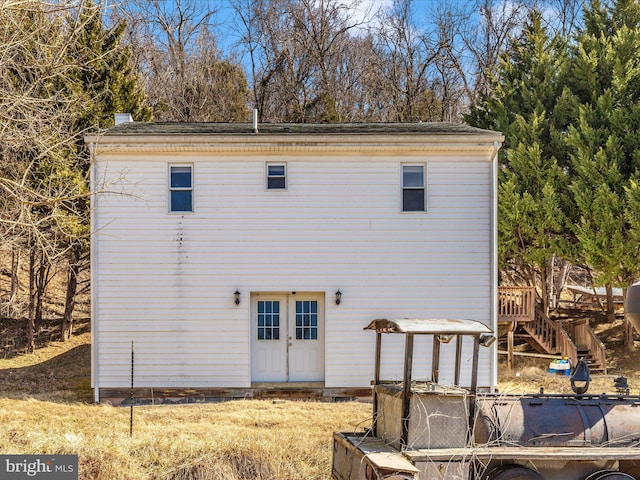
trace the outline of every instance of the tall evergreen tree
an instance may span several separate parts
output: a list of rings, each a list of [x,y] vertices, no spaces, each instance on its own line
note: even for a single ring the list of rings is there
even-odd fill
[[[77,15],[68,20],[73,24],[82,26],[74,30],[78,33],[72,40],[69,50],[70,60],[75,67],[70,77],[71,88],[81,90],[89,101],[85,103],[78,113],[75,128],[79,133],[88,129],[99,129],[113,126],[115,113],[131,113],[134,121],[147,121],[151,119],[151,109],[146,105],[144,92],[139,85],[139,78],[131,63],[131,52],[124,42],[125,22],[120,20],[110,28],[106,28],[103,21],[103,13],[99,5],[95,5],[92,0],[86,0],[79,8]]]
[[[77,135],[77,141],[69,153],[73,165],[59,174],[66,175],[68,181],[76,183],[83,194],[66,203],[65,215],[59,217],[58,224],[65,231],[68,242],[68,264],[65,306],[61,328],[61,340],[67,340],[72,330],[72,315],[75,303],[78,275],[85,266],[88,253],[89,223],[88,182],[89,153],[82,142],[84,134],[113,126],[115,113],[131,113],[135,121],[147,121],[151,119],[151,109],[145,105],[145,95],[138,83],[138,77],[131,64],[131,54],[128,47],[122,43],[125,25],[122,21],[110,28],[104,28],[102,8],[89,0],[80,5],[76,15],[69,18],[69,22],[75,35],[71,40],[68,51],[69,63],[74,66],[62,88],[70,95],[81,98],[72,121],[72,129]]]
[[[568,181],[564,166],[565,150],[561,135],[564,119],[562,114],[565,97],[560,88],[558,74],[563,58],[561,44],[558,39],[549,37],[543,25],[540,12],[533,9],[520,36],[512,41],[509,49],[501,55],[499,69],[492,86],[493,95],[481,99],[466,118],[467,122],[478,127],[494,129],[504,133],[505,139],[500,158],[499,185],[499,238],[498,242],[500,266],[503,274],[510,273],[531,285],[539,286],[546,309],[554,292],[550,287],[557,253],[567,255],[569,244],[567,232],[567,217],[570,206],[566,188]]]
[[[608,7],[595,0],[585,9],[585,30],[578,35],[575,47],[571,50],[566,75],[566,84],[572,93],[574,106],[572,124],[566,139],[571,149],[572,182],[570,187],[581,216],[575,225],[575,232],[579,241],[581,256],[594,272],[596,280],[608,288],[608,317],[613,318],[612,286],[626,286],[640,271],[636,226],[628,221],[637,216],[637,204],[632,197],[638,193],[633,186],[639,176],[640,156],[637,149],[640,139],[640,14],[640,4],[632,0],[617,0]]]

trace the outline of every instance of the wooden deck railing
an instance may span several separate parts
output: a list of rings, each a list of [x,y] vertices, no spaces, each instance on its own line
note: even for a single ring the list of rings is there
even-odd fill
[[[589,351],[594,365],[597,368],[606,370],[606,348],[602,341],[598,338],[586,319],[578,321],[564,323],[564,329],[567,330],[573,339],[577,350],[582,350]],[[578,360],[576,355],[576,362]]]
[[[536,292],[534,287],[498,287],[498,321],[519,321],[526,322],[534,320],[535,316],[535,296]]]
[[[535,309],[534,314],[534,321],[522,323],[524,329],[546,352],[551,354],[557,352],[557,325],[545,314],[539,309]]]
[[[577,348],[575,344],[571,339],[568,333],[562,326],[561,322],[557,322],[558,327],[556,339],[557,339],[557,348],[558,352],[560,352],[562,356],[568,358],[573,366],[577,365],[578,357]]]

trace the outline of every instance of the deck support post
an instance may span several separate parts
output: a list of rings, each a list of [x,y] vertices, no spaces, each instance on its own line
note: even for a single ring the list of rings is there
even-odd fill
[[[475,408],[477,389],[477,383],[479,360],[479,354],[480,340],[479,335],[473,336],[473,359],[471,377],[470,391],[472,396],[469,403],[469,425],[473,427],[475,424]],[[468,432],[469,439],[466,439],[470,442],[472,440],[473,428],[470,428]]]
[[[376,386],[380,384],[381,356],[381,352],[382,334],[378,331],[376,331],[376,344],[375,355],[374,378],[372,394],[373,412],[373,419],[372,430],[375,436],[378,436],[377,428],[378,408],[378,400],[377,395]]]
[[[402,413],[401,445],[404,449],[408,446],[408,433],[409,427],[410,405],[411,392],[412,370],[414,334],[410,333],[406,333],[405,350],[404,369],[403,380],[402,403]]]
[[[456,353],[455,362],[454,385],[456,386],[460,386],[460,378],[462,347],[462,338],[460,335],[456,335]]]
[[[437,334],[433,336],[432,361],[432,383],[439,383],[439,373],[440,351],[440,341]]]
[[[473,351],[473,355],[470,391],[475,396],[477,389],[478,370],[479,364],[479,352],[480,340],[478,335],[474,336]]]
[[[511,372],[514,368],[514,332],[517,326],[517,322],[511,322],[508,329],[507,336],[507,351],[508,349],[507,360],[508,368]]]

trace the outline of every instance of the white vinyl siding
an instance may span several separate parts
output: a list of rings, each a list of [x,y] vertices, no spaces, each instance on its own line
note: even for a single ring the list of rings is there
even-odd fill
[[[103,154],[95,171],[109,179],[118,177],[124,195],[99,195],[94,215],[94,286],[96,384],[102,388],[127,386],[130,379],[130,341],[136,344],[136,387],[250,387],[250,292],[325,292],[325,386],[368,386],[373,374],[374,333],[362,330],[373,318],[432,317],[474,318],[491,325],[491,163],[486,156],[414,154],[407,162],[424,165],[428,211],[423,215],[403,215],[399,206],[398,156],[353,153],[286,155],[287,175],[297,179],[287,186],[288,195],[274,195],[265,189],[265,166],[273,161],[265,154],[183,154],[181,160],[198,167],[192,182],[196,214],[166,216],[166,160],[156,154]],[[393,345],[384,352],[386,376],[401,378],[402,344]],[[493,361],[488,350],[483,349],[479,385],[490,384]],[[341,305],[334,304],[336,289],[343,293]],[[240,305],[234,305],[236,287],[242,292]],[[446,366],[440,378],[447,382]],[[417,365],[417,376],[424,374]]]

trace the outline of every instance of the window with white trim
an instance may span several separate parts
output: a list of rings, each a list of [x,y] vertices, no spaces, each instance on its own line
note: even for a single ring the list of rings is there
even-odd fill
[[[193,212],[193,167],[190,165],[169,165],[169,212]]]
[[[268,190],[286,189],[286,163],[268,163],[266,166],[266,186]]]
[[[402,165],[402,212],[414,212],[425,211],[425,169],[424,165]]]

